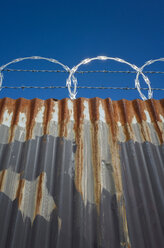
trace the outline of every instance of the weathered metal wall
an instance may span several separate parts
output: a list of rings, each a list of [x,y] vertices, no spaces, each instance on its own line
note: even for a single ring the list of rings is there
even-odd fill
[[[125,100],[115,101],[108,99],[103,100],[98,98],[90,99],[81,98],[73,101],[66,99],[55,101],[51,99],[43,101],[38,99],[30,100],[22,99],[14,100],[7,98],[0,100],[0,248],[48,247],[67,248],[96,248],[134,247],[163,248],[164,240],[164,140],[164,100],[149,100],[144,102],[140,100],[129,101]]]

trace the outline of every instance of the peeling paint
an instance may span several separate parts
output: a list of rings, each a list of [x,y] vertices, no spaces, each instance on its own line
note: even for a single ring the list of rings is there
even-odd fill
[[[121,127],[122,126],[121,122],[118,121],[117,123],[118,127]]]
[[[19,116],[18,126],[19,126],[23,128],[27,127],[26,126],[27,119],[25,113],[21,113],[20,111]]]
[[[100,102],[99,109],[99,120],[103,122],[106,122],[105,113],[105,112],[101,103]]]
[[[132,120],[132,124],[137,124],[137,120],[135,116],[134,116]]]
[[[164,123],[164,116],[162,116],[161,114],[159,115],[162,122]]]
[[[42,216],[49,222],[51,213],[56,206],[54,201],[52,197],[48,192],[46,184],[47,180],[46,175],[47,174],[43,173],[43,182],[41,187],[42,189],[43,195],[39,205],[38,206],[36,201],[37,199],[36,195],[37,193],[37,189],[41,175],[35,180],[34,181],[30,181],[23,179],[21,179],[21,174],[15,172],[10,168],[8,169],[0,172],[0,182],[1,180],[0,192],[2,192],[6,195],[13,201],[18,197],[20,200],[20,193],[21,195],[21,200],[19,203],[19,208],[21,211],[24,220],[24,222],[26,217],[30,217],[32,224],[37,214],[41,215]],[[20,192],[19,190],[19,185],[22,180],[23,182],[23,187]],[[38,207],[38,211],[37,212],[35,211],[36,207]],[[39,187],[38,191],[42,190]]]
[[[89,108],[88,103],[85,99],[83,103],[84,107],[84,118],[86,121],[90,121],[89,110]]]
[[[51,121],[53,121],[57,122],[58,120],[58,102],[54,102],[53,110],[52,115]]]
[[[38,123],[43,123],[44,114],[45,108],[45,106],[42,106],[39,110],[35,118],[35,122]]]
[[[3,115],[3,119],[2,124],[6,126],[11,127],[11,123],[13,115],[13,112],[9,113],[8,109],[6,109]]]
[[[70,121],[74,121],[74,117],[73,108],[73,102],[70,100],[68,100],[68,107],[69,115],[69,119]]]
[[[146,116],[146,122],[151,123],[151,119],[148,111],[146,110],[144,110],[144,112]]]

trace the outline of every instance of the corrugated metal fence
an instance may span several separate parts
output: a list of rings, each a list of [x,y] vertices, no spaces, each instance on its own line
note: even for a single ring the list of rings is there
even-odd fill
[[[164,100],[151,100],[145,101],[137,100],[129,101],[125,100],[115,101],[97,98],[91,99],[80,98],[76,100],[65,99],[57,101],[52,99],[44,100],[35,99],[31,100],[21,99],[15,100],[6,98],[0,100],[0,248],[26,248],[41,247],[70,248],[113,248],[118,247],[151,248],[164,248],[164,129]]]

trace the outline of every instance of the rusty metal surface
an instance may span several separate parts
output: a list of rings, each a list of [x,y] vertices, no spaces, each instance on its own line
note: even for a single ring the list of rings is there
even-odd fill
[[[125,100],[115,101],[96,98],[90,99],[80,98],[76,100],[65,99],[57,101],[52,99],[44,100],[35,99],[31,100],[21,99],[15,100],[6,98],[0,100],[0,247],[4,248],[13,247],[71,247],[105,248],[126,247],[163,247],[164,239],[164,186],[163,182],[164,166],[164,100],[151,100],[145,101],[137,100],[129,101]]]
[[[131,141],[121,144],[121,164],[123,175],[124,195],[127,209],[126,209],[128,224],[128,228],[132,247],[151,247],[149,248],[158,247],[163,247],[164,241],[164,196],[164,146],[157,146],[149,142],[140,143]]]

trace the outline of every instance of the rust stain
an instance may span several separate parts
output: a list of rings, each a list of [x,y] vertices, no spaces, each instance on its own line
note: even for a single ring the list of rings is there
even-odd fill
[[[42,172],[39,177],[37,186],[37,190],[36,203],[35,209],[34,220],[36,216],[36,215],[40,213],[40,207],[42,199],[42,185],[44,177],[44,172]]]
[[[8,186],[10,178],[5,178],[8,172],[10,173],[11,169],[9,167],[9,169],[1,171],[0,174],[0,191],[2,192],[9,197],[12,201],[16,199],[17,199],[18,203],[18,207],[22,213],[22,215],[25,219],[28,216],[31,220],[31,225],[37,215],[41,215],[42,216],[49,221],[50,215],[52,211],[56,208],[56,205],[51,195],[47,194],[48,193],[47,189],[44,184],[45,179],[44,176],[45,176],[44,172],[41,173],[36,180],[37,181],[28,181],[25,179],[21,179],[21,173],[11,172],[16,174],[12,174],[12,175],[15,180],[13,185],[12,186],[11,195],[6,186],[7,184]],[[29,187],[29,183],[32,185],[36,185],[36,190],[32,193],[34,193],[35,200],[34,202],[29,198],[30,190],[27,191],[26,186],[26,181],[27,183],[27,187]],[[46,199],[47,203],[50,203],[50,209],[48,209],[48,216],[46,211],[46,215],[41,207],[45,204],[42,205],[42,200],[44,201]],[[27,212],[28,207],[27,204],[30,204],[29,205],[33,204],[33,209],[31,209],[30,216],[28,210]],[[27,199],[28,199],[28,203],[27,203]],[[31,202],[29,202],[30,199]]]
[[[4,170],[0,172],[0,191],[2,191],[3,182],[5,175],[6,170]]]
[[[117,122],[119,121],[123,123],[126,123],[124,122],[128,120],[122,116],[120,120],[119,116],[119,112],[118,108],[120,103],[123,104],[124,114],[126,113],[126,106],[125,101],[119,102],[119,104],[117,104],[117,102],[112,103],[110,99],[106,99],[104,103],[105,116],[107,124],[108,124],[109,132],[109,141],[111,156],[112,163],[113,169],[113,173],[116,191],[117,202],[118,206],[118,210],[119,216],[123,223],[123,227],[124,237],[126,241],[126,244],[129,244],[129,237],[127,224],[127,220],[125,207],[125,203],[126,202],[122,201],[123,191],[122,183],[121,170],[119,152],[118,133],[118,129]],[[121,228],[120,231],[121,233]]]
[[[45,106],[44,104],[45,108],[43,120],[43,132],[44,136],[46,134],[48,134],[49,127],[49,123],[52,117],[54,102],[52,99],[49,99],[45,101]]]
[[[21,204],[23,196],[23,192],[25,183],[25,179],[20,179],[19,182],[16,194],[16,198],[18,199],[18,206],[20,209],[21,205]]]
[[[117,111],[116,107],[117,107],[115,103],[112,103],[111,99],[109,98],[104,100],[104,107],[106,122],[108,126],[110,129],[110,134],[109,132],[110,138],[114,141],[112,142],[116,142],[117,138],[117,128],[118,130],[117,124],[117,120],[114,119],[118,117],[116,116],[118,112]]]
[[[13,112],[13,108],[15,104],[16,100],[6,97],[7,98],[0,99],[0,107],[1,111],[0,116],[0,122],[1,124],[3,118],[3,114],[7,108],[7,111],[8,109],[9,114]]]
[[[116,188],[117,192],[122,192],[122,181],[120,180],[121,178],[120,163],[118,150],[118,129],[117,122],[114,117],[118,117],[114,114],[118,113],[116,102],[112,104],[110,99],[106,99],[105,102],[105,108],[104,106],[105,114],[106,122],[107,122],[109,130],[109,143],[111,151],[111,156],[114,172],[114,177],[116,185]]]
[[[58,114],[58,118],[59,132],[59,136],[62,137],[67,137],[67,124],[69,120],[69,112],[67,104],[68,100],[67,98],[60,100],[58,106],[59,109],[57,110],[59,111]]]
[[[13,107],[13,114],[14,112],[11,124],[10,133],[9,139],[9,143],[13,141],[14,139],[14,137],[15,129],[18,123],[19,119],[19,115],[20,111],[22,114],[24,111],[24,104],[25,100],[24,102],[25,99],[19,98],[20,99],[16,99],[18,100],[14,102]]]
[[[104,100],[103,99],[95,98],[103,104],[105,109],[108,108],[108,112],[113,112],[112,116],[110,115],[106,120],[108,124],[110,123],[113,135],[116,131],[116,125],[112,124],[119,122],[124,128],[124,132],[127,140],[131,139],[133,131],[131,128],[131,124],[134,116],[137,122],[137,123],[141,125],[141,131],[145,140],[150,139],[144,123],[146,122],[145,110],[148,111],[151,121],[158,136],[161,143],[163,143],[163,137],[161,133],[161,124],[162,122],[160,116],[164,116],[164,99],[160,100],[156,100],[152,99],[151,100],[143,101],[138,99],[130,101],[124,99],[119,101],[112,101],[109,98]],[[0,99],[0,123],[2,123],[4,114],[7,109],[9,114],[13,113],[10,130],[9,131],[9,142],[13,141],[15,132],[15,128],[18,124],[19,117],[19,113],[24,113],[27,119],[26,126],[26,140],[31,139],[33,133],[33,129],[35,125],[35,118],[41,108],[44,107],[45,109],[43,115],[43,134],[48,134],[49,127],[49,123],[51,119],[53,113],[53,109],[54,103],[53,99],[43,100],[37,99],[29,100],[21,98],[16,100],[8,98],[3,98],[5,99]],[[68,107],[68,99],[63,99],[58,101],[58,115],[59,119],[58,124],[59,136],[67,137],[67,125],[70,119],[70,115]],[[97,110],[94,115],[91,115],[91,122],[96,122],[99,118]],[[79,112],[80,117],[79,120],[82,120],[83,117],[82,112],[84,110],[79,110],[77,106],[75,108],[77,112]],[[90,103],[94,100],[90,99],[81,98],[82,103],[84,100]],[[73,105],[78,105],[78,99],[73,101]],[[147,132],[145,137],[145,131]],[[118,137],[114,137],[115,139]]]
[[[151,130],[147,121],[146,110],[150,118],[150,122],[156,133],[160,143],[164,142],[163,130],[161,116],[164,118],[164,99],[160,100],[150,99],[152,100],[143,101],[138,99],[131,101],[123,99],[119,101],[113,101],[109,98],[105,99],[96,98],[90,99],[80,98],[73,101],[74,123],[75,142],[77,146],[75,157],[75,181],[76,189],[80,192],[83,198],[82,185],[82,180],[84,161],[84,135],[84,101],[88,102],[89,110],[89,115],[91,126],[92,157],[94,180],[94,197],[98,212],[100,207],[101,187],[101,178],[100,174],[101,158],[101,149],[99,141],[99,107],[101,102],[105,115],[105,120],[109,130],[109,143],[111,154],[112,165],[117,198],[119,215],[123,222],[123,228],[126,242],[121,244],[122,246],[126,245],[130,248],[125,207],[125,202],[122,203],[122,197],[123,193],[121,173],[119,151],[119,135],[118,123],[120,124],[125,135],[125,140],[135,139],[134,131],[132,127],[134,117],[144,141],[149,141],[153,142],[151,136]],[[11,122],[9,142],[13,142],[16,126],[18,125],[19,115],[20,112],[25,114],[27,120],[26,125],[26,141],[32,138],[35,125],[35,118],[42,107],[44,107],[43,120],[43,135],[48,134],[50,120],[52,118],[54,103],[53,99],[43,100],[36,99],[28,100],[22,98],[15,100],[9,98],[0,99],[0,125],[2,122],[5,111],[7,110],[9,114],[13,113]],[[58,109],[58,128],[60,137],[67,137],[67,125],[70,120],[70,114],[68,106],[68,99],[63,99],[58,101],[57,107]],[[35,209],[34,217],[39,213],[43,195],[42,188],[44,173],[42,173],[38,178]],[[18,201],[19,208],[21,205],[25,183],[25,179],[19,179],[18,186],[16,192],[16,197]],[[0,172],[0,190],[1,190],[6,171]],[[61,221],[58,219],[59,231],[61,228]]]
[[[125,202],[122,194],[122,196],[121,196],[120,194],[119,203],[121,203],[120,209],[118,209],[122,212],[119,213],[121,218],[122,218],[123,224],[124,237],[126,241],[125,244],[126,242],[126,247],[131,247],[130,242],[128,230],[127,221],[126,213]]]
[[[94,192],[95,202],[97,206],[98,213],[99,213],[101,192],[100,166],[101,164],[100,160],[100,156],[99,133],[99,127],[98,123],[99,117],[99,103],[100,99],[98,98],[94,98],[90,100],[89,108],[90,114],[91,123],[92,123],[91,129],[92,145],[92,155],[93,165],[94,183]]]
[[[127,124],[131,123],[132,117],[133,116],[134,116],[132,109],[131,107],[130,109],[130,105],[128,101],[127,103],[127,101],[123,99],[118,102],[119,106],[119,111],[120,121],[121,123],[124,127],[124,133],[126,137],[127,140],[131,139],[130,138],[130,134],[129,125]]]
[[[84,118],[83,112],[84,110],[83,99],[78,98],[80,99],[75,100],[74,109],[74,118],[75,122],[74,123],[75,141],[77,148],[75,156],[75,181],[76,189],[81,193],[82,199],[83,197],[82,186],[81,181],[82,183],[82,177],[84,160],[83,155],[84,157],[83,150],[84,152],[83,141],[83,130],[82,126]]]
[[[38,113],[42,106],[43,108],[45,104],[44,100],[42,100],[35,98],[36,99],[32,99],[30,103],[30,111],[28,112],[27,121],[27,134],[26,139],[31,139],[33,135],[33,129],[35,125],[35,119]]]
[[[151,99],[146,102],[147,108],[149,112],[150,117],[158,137],[161,144],[164,142],[161,130],[159,124],[161,120],[160,117],[160,113],[163,117],[164,115],[164,114],[161,110],[160,106],[159,101],[157,103],[157,100]]]
[[[147,122],[147,116],[145,115],[145,111],[149,114],[151,122],[151,125],[153,125],[158,138],[159,138],[161,144],[162,142],[163,144],[163,138],[161,130],[161,126],[160,124],[161,122],[160,115],[164,116],[163,115],[163,109],[160,107],[161,105],[159,100],[154,100],[154,99],[143,102],[142,100],[138,100],[128,101],[123,99],[123,100],[113,102],[113,106],[114,111],[113,113],[113,117],[110,117],[111,121],[113,119],[116,123],[119,122],[123,129],[123,130],[125,137],[125,141],[127,141],[131,139],[136,140],[135,134],[132,127],[134,117],[136,121],[140,130],[141,138],[142,136],[143,141],[148,141],[152,142],[151,134],[150,131],[151,131],[149,126]],[[115,139],[119,140],[119,135],[117,134]],[[106,123],[109,123],[108,119]]]

